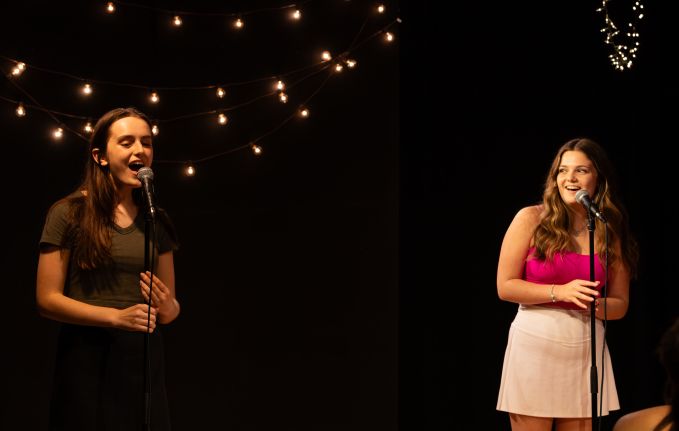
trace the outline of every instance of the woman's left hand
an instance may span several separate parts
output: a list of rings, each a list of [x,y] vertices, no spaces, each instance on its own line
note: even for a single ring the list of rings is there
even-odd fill
[[[157,307],[160,314],[166,314],[174,305],[174,298],[173,298],[169,288],[155,275],[153,275],[152,292],[152,306]],[[140,274],[140,284],[141,292],[146,302],[148,303],[150,290],[149,285],[151,282],[151,273],[148,271]]]

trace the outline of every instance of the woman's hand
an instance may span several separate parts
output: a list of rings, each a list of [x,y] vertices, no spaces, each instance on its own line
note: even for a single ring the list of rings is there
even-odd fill
[[[557,301],[570,302],[575,304],[584,309],[589,309],[589,304],[599,296],[599,292],[595,288],[601,283],[598,281],[592,281],[577,279],[563,285],[554,285],[554,293]]]
[[[153,332],[156,326],[156,319],[157,309],[153,307],[151,308],[150,321],[149,323],[148,309],[148,305],[144,304],[136,304],[136,305],[120,310],[115,310],[116,312],[113,321],[113,326],[119,329],[130,331],[148,332]]]
[[[140,273],[140,286],[142,295],[148,304],[149,298],[149,292],[151,291],[152,298],[151,305],[157,307],[160,314],[169,314],[175,306],[174,298],[170,290],[155,274],[153,276],[152,291],[149,286],[151,282],[151,273],[147,271],[144,273]]]

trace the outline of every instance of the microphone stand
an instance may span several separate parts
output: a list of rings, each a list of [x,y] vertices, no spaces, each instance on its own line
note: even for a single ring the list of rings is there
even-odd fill
[[[144,270],[151,273],[151,279],[149,283],[149,295],[147,317],[147,330],[144,337],[144,415],[143,430],[147,431],[151,431],[151,383],[150,374],[151,370],[150,345],[150,331],[151,303],[153,283],[153,264],[155,260],[155,250],[156,244],[154,211],[153,213],[148,207],[145,217],[145,226],[144,235],[145,239],[144,246]],[[153,238],[153,244],[150,243]]]
[[[598,418],[597,409],[598,378],[596,360],[596,310],[595,301],[592,301],[590,305],[591,347],[591,359],[590,382],[592,418],[592,430],[598,429],[598,422],[601,418]],[[589,249],[590,275],[590,281],[595,281],[595,261],[594,240],[595,220],[591,211],[587,211],[588,217]]]

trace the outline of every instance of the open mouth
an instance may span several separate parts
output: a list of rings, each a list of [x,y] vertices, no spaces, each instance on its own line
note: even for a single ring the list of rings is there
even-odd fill
[[[136,172],[143,167],[144,167],[144,163],[140,161],[136,161],[129,164],[130,171],[131,170],[135,172]]]
[[[580,190],[580,187],[574,186],[565,186],[565,189],[569,191],[576,191]]]

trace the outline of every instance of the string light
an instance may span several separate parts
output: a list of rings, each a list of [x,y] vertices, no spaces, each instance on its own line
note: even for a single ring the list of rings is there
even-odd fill
[[[384,5],[383,4],[379,4],[377,7],[377,12],[381,14],[385,12],[385,10],[386,10]]]
[[[394,35],[390,32],[385,32],[385,40],[388,42],[392,42],[394,39]]]
[[[234,23],[234,26],[235,28],[240,30],[241,29],[244,27],[244,22],[241,18],[237,18]]]
[[[88,95],[92,94],[92,90],[93,91],[91,86],[89,83],[85,83],[87,84],[84,84],[81,90],[84,95]]]
[[[186,165],[185,170],[184,170],[186,175],[191,177],[195,175],[195,168],[192,162],[190,160]]]
[[[179,27],[182,25],[182,20],[180,16],[176,15],[173,18],[172,22],[174,26]]]
[[[639,33],[637,32],[635,22],[639,21],[644,18],[643,10],[644,6],[637,0],[632,8],[634,19],[627,24],[628,29],[624,32],[618,28],[609,15],[607,3],[611,0],[602,0],[602,6],[596,10],[604,14],[605,27],[601,29],[601,33],[605,33],[605,44],[611,46],[613,52],[609,54],[609,58],[613,66],[616,70],[623,71],[631,68],[639,47]],[[624,35],[626,40],[622,42],[620,40]]]
[[[301,18],[301,11],[298,9],[297,9],[290,13],[291,18],[295,20],[300,20]]]
[[[115,6],[113,2],[108,2],[106,7],[106,11],[109,13],[114,13],[115,11]]]
[[[19,76],[24,72],[26,68],[26,64],[22,62],[17,62],[11,72],[12,76],[18,77]]]
[[[277,75],[291,79],[289,83],[290,88],[331,67],[337,72],[342,71],[344,66],[354,68],[357,64],[356,60],[347,57],[350,53],[367,41],[385,34],[389,41],[393,40],[393,35],[385,31],[394,24],[392,23],[369,36],[359,41],[357,34],[349,50],[338,55],[335,61],[326,66],[317,67],[320,63],[316,63],[285,73]],[[81,88],[82,94],[93,94],[93,84],[112,85],[127,87],[144,88],[142,85],[105,81],[75,76],[68,73],[51,70],[19,62],[0,55],[0,57],[15,62],[16,73],[13,69],[12,75],[18,76],[29,66],[43,72],[55,74],[84,81]],[[217,153],[196,161],[198,163],[214,158],[245,148],[250,147],[255,155],[261,155],[262,147],[254,143],[275,132],[296,115],[304,119],[308,118],[310,114],[309,109],[303,106],[299,106],[282,122],[248,144]],[[56,139],[62,139],[65,130],[75,134],[84,139],[88,139],[77,131],[81,130],[90,134],[93,128],[91,120],[81,123],[80,127],[74,128],[68,127],[56,118],[63,116],[83,119],[87,117],[46,109],[34,100],[38,109],[48,114],[63,127],[54,128],[51,135]],[[223,98],[226,93],[223,88],[247,84],[272,78],[268,77],[236,83],[224,83],[220,86],[166,87],[147,87],[150,103],[159,103],[159,95],[157,91],[176,90],[213,89],[218,98]],[[215,110],[205,112],[191,113],[173,118],[153,121],[151,131],[155,137],[159,134],[159,122],[165,123],[210,114],[214,115]],[[287,87],[282,79],[277,79],[274,84],[281,103],[288,103],[288,96],[283,90]],[[218,111],[217,119],[220,125],[226,124],[231,120],[223,113]],[[250,100],[228,108],[228,111],[261,99],[263,95],[259,95]],[[195,173],[195,166],[192,161],[186,167],[186,174],[192,177]],[[322,52],[321,57],[325,63],[334,58],[328,50]],[[326,79],[310,96],[306,98],[305,103],[317,94],[331,75],[327,75]],[[16,109],[17,116],[26,116],[26,110],[20,102]],[[293,80],[289,76],[303,71],[306,73],[301,79]],[[164,160],[156,160],[160,163],[177,163],[180,161]],[[234,24],[240,27],[245,25],[239,17],[240,24]],[[0,96],[0,98],[13,103],[17,102]],[[181,20],[180,16],[174,15]],[[395,22],[400,22],[399,18]]]
[[[15,112],[18,117],[22,117],[26,116],[26,111],[23,105],[23,103],[19,103],[15,111]]]

